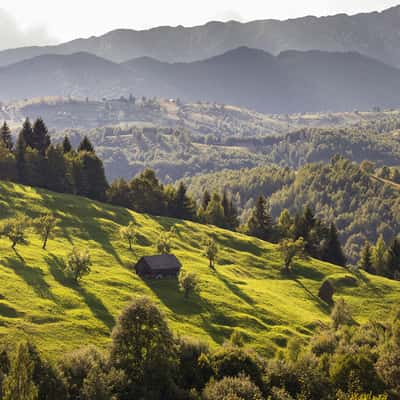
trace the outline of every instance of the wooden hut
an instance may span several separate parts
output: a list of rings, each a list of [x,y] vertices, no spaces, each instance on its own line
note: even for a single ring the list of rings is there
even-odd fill
[[[142,277],[153,278],[159,279],[167,277],[176,277],[179,273],[182,266],[178,259],[174,255],[170,254],[165,254],[163,255],[145,256],[140,259],[135,266],[135,270],[138,275]]]

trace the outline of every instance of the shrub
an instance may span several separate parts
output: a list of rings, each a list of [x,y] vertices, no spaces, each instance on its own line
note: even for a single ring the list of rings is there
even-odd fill
[[[325,280],[322,284],[319,290],[318,295],[323,301],[329,304],[333,304],[333,300],[334,288],[330,280]]]
[[[184,293],[184,297],[187,298],[189,297],[190,293],[194,292],[198,284],[198,279],[196,274],[188,272],[182,270],[180,273],[178,278],[180,290]]]
[[[92,263],[90,257],[88,250],[84,249],[79,249],[74,247],[72,251],[69,255],[65,269],[65,272],[71,276],[76,283],[85,275],[89,274],[91,270],[90,267]]]
[[[247,377],[242,375],[237,377],[226,377],[219,381],[211,381],[204,390],[203,394],[204,400],[262,400],[263,398],[260,389]]]

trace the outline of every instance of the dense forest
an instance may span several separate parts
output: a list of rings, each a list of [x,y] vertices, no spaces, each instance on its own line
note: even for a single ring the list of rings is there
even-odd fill
[[[399,174],[396,168],[379,168],[372,163],[357,164],[339,156],[331,158],[330,163],[317,163],[305,165],[297,171],[268,166],[234,171],[227,170],[212,174],[208,174],[184,180],[188,187],[188,192],[200,202],[204,190],[229,192],[234,200],[242,223],[246,223],[259,193],[269,197],[272,217],[277,219],[284,209],[288,209],[293,213],[299,212],[308,204],[315,210],[316,215],[327,221],[335,222],[346,254],[351,262],[356,263],[366,241],[374,244],[381,235],[388,244],[398,234],[400,221],[399,189],[396,183]]]

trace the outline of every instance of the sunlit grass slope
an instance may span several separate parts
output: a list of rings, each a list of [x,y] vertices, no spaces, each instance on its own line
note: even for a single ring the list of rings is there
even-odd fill
[[[89,343],[106,346],[116,318],[122,309],[134,297],[144,295],[151,296],[162,308],[176,334],[193,336],[206,341],[212,346],[223,343],[235,328],[241,331],[250,345],[266,354],[271,354],[279,347],[284,346],[291,335],[309,335],[320,321],[328,321],[330,309],[315,296],[322,282],[328,275],[340,282],[336,296],[342,296],[350,305],[356,319],[360,322],[370,319],[384,319],[393,305],[400,302],[400,283],[366,275],[354,282],[342,278],[349,274],[341,268],[314,260],[301,261],[295,265],[295,274],[291,278],[280,275],[281,262],[275,246],[235,233],[193,223],[147,216],[73,196],[56,194],[9,183],[0,183],[0,220],[24,212],[32,217],[51,211],[61,220],[54,239],[50,240],[46,251],[42,250],[40,241],[34,233],[29,234],[29,245],[19,245],[15,253],[6,239],[0,239],[0,342],[8,342],[28,338],[53,356]],[[140,256],[153,254],[159,232],[175,224],[178,231],[172,247],[185,269],[198,273],[200,281],[199,293],[185,301],[174,279],[144,282],[129,268]],[[74,245],[87,247],[92,257],[92,273],[84,278],[79,286],[65,279],[61,271],[61,264]],[[201,243],[207,235],[215,235],[221,248],[216,271],[211,271],[202,252]],[[139,237],[133,253],[119,237],[119,228],[133,220],[138,224]]]

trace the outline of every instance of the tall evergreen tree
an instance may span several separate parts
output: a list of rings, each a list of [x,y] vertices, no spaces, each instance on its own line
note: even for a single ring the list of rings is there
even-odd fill
[[[92,199],[103,201],[106,199],[106,192],[108,188],[108,184],[105,175],[104,167],[102,161],[93,153],[81,153],[80,157],[81,161],[82,170],[81,171],[82,179],[81,183],[83,186],[80,194],[84,195]]]
[[[34,148],[33,131],[32,125],[29,119],[30,118],[26,118],[23,124],[22,130],[20,131],[20,135],[21,134],[26,146],[31,146],[29,147]]]
[[[24,133],[21,131],[18,137],[16,145],[15,154],[16,161],[17,179],[19,183],[26,183],[27,176],[26,165],[25,152],[26,154],[26,143],[24,137]]]
[[[40,155],[44,156],[46,152],[51,143],[49,133],[48,135],[48,130],[42,118],[38,118],[34,123],[32,130],[32,142],[31,147],[37,150]]]
[[[385,275],[387,272],[387,253],[388,251],[387,246],[384,239],[382,235],[380,235],[373,249],[372,254],[373,266],[378,275]]]
[[[327,237],[323,245],[322,252],[322,256],[323,260],[337,265],[344,266],[346,265],[346,258],[343,252],[340,241],[339,241],[337,229],[334,223],[332,222],[327,233]]]
[[[5,121],[0,129],[0,139],[3,143],[6,148],[11,151],[13,147],[13,142],[10,128],[9,127]]]
[[[46,188],[58,192],[63,193],[68,190],[67,175],[67,167],[65,158],[62,150],[60,146],[54,147],[56,146],[51,145],[47,151],[47,155],[45,175],[46,177],[45,182]]]
[[[224,227],[225,221],[225,217],[224,210],[221,203],[221,196],[217,193],[212,194],[212,198],[207,207],[204,214],[205,222],[209,224],[221,227]]]
[[[272,223],[272,217],[271,219],[269,204],[266,198],[262,195],[260,195],[257,200],[254,208],[248,222],[248,231],[249,235],[259,238],[266,241],[271,240],[273,228]]]
[[[83,151],[95,153],[94,147],[86,135],[83,139],[81,142],[78,147],[78,150],[79,152]]]
[[[395,238],[390,245],[388,250],[387,257],[387,266],[390,277],[398,279],[400,276],[400,240],[399,238]]]
[[[65,136],[63,140],[62,145],[63,153],[66,154],[71,152],[72,150],[72,146],[70,141],[68,137],[69,136]]]
[[[364,270],[369,273],[373,273],[374,272],[373,268],[372,251],[370,243],[366,241],[360,255],[359,268]]]
[[[238,217],[238,213],[236,208],[231,197],[228,195],[226,191],[224,191],[221,203],[222,206],[224,211],[225,220],[224,227],[228,229],[235,230],[239,225]]]
[[[183,219],[187,219],[191,220],[194,219],[196,212],[194,203],[191,198],[187,195],[187,189],[185,185],[181,182],[180,182],[177,189],[174,194],[172,201],[173,201],[173,205],[172,210],[174,215],[173,216],[177,218]]]

